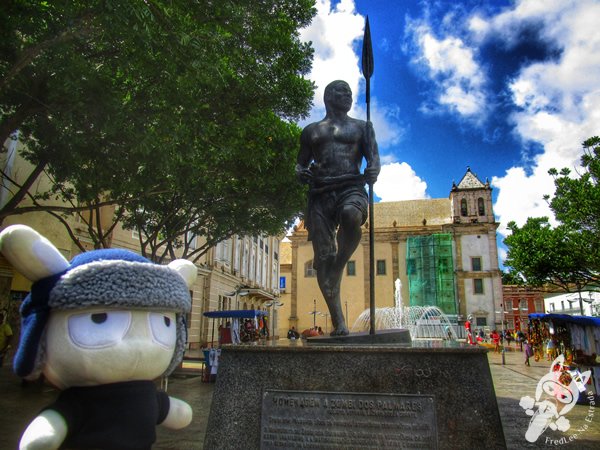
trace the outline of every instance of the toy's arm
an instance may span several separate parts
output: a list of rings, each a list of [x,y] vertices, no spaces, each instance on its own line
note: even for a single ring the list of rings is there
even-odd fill
[[[23,434],[19,444],[19,450],[51,450],[58,449],[66,437],[67,433],[67,425],[64,418],[57,411],[50,409],[45,410],[32,421]]]
[[[173,397],[169,397],[169,411],[165,419],[161,424],[170,429],[180,429],[190,425],[192,418],[192,408],[185,402]]]

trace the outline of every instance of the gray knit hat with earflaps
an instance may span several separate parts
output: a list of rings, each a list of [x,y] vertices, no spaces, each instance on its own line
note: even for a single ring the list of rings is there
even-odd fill
[[[99,305],[110,307],[171,311],[176,312],[177,339],[173,357],[163,376],[167,376],[179,365],[183,357],[187,339],[187,328],[185,322],[185,314],[191,310],[191,299],[188,287],[184,279],[170,267],[156,264],[141,256],[130,251],[117,249],[103,249],[83,253],[75,257],[70,263],[70,267],[61,274],[40,280],[33,285],[31,293],[24,301],[20,311],[23,317],[23,327],[32,328],[23,330],[28,338],[21,342],[15,358],[15,369],[20,376],[26,376],[39,370],[43,359],[40,343],[50,310],[74,310]]]

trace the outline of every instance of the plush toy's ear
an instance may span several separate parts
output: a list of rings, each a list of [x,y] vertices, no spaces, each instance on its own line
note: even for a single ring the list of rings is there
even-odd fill
[[[191,288],[195,282],[197,277],[197,269],[195,265],[191,262],[187,260],[183,259],[177,259],[168,264],[168,267],[177,272],[185,281],[188,287]]]
[[[33,282],[62,272],[69,267],[69,263],[53,244],[30,227],[23,225],[13,225],[8,227],[0,233],[0,250],[6,258],[15,268],[20,273]]]

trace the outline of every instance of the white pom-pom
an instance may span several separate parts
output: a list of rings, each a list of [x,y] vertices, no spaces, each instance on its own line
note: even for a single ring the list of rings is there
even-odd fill
[[[194,284],[196,280],[197,276],[197,269],[195,265],[191,262],[187,260],[183,259],[177,259],[168,264],[168,267],[177,272],[185,281],[188,287],[191,288]]]

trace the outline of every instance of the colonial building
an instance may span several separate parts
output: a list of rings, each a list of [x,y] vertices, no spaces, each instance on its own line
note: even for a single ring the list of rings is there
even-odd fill
[[[198,277],[192,291],[192,311],[187,319],[189,348],[194,349],[203,347],[213,340],[218,340],[213,330],[220,324],[203,316],[204,311],[235,309],[260,309],[270,312],[269,329],[276,331],[276,308],[267,306],[278,299],[279,273],[279,242],[282,237],[266,236],[249,237],[236,235],[212,248],[197,261]],[[49,239],[62,253],[69,260],[81,251],[70,238],[64,225],[57,219],[47,213],[35,212],[6,218],[2,224],[2,228],[16,223],[28,225]],[[31,288],[31,283],[21,275],[0,255],[0,308],[8,311],[12,328],[18,330],[19,322],[18,309],[22,300]],[[5,173],[17,183],[22,183],[31,171],[32,166],[20,156],[20,144],[10,146],[9,152],[0,155],[0,164]],[[136,231],[125,230],[118,223],[107,240],[111,247],[128,249],[140,253],[139,236]],[[74,215],[63,219],[87,251],[93,249],[93,244],[86,230],[86,226]],[[103,207],[100,213],[100,220],[105,230],[112,223],[115,207]],[[3,185],[0,191],[0,207],[10,200],[11,180],[2,179]],[[41,175],[34,188],[42,193],[50,189],[50,179]],[[201,236],[194,240],[198,246],[203,244]]]
[[[374,207],[375,239],[375,287],[376,307],[394,306],[395,281],[399,278],[401,286],[401,301],[404,306],[427,305],[437,306],[461,327],[468,316],[472,316],[474,327],[492,328],[501,325],[502,284],[498,263],[496,235],[497,224],[492,207],[491,188],[488,182],[483,183],[469,168],[458,184],[453,183],[448,198],[375,203]],[[290,259],[282,262],[282,300],[284,304],[280,317],[288,316],[288,325],[300,330],[316,325],[324,330],[332,328],[326,305],[318,287],[315,272],[312,267],[313,251],[311,243],[307,241],[307,230],[300,224],[282,245],[291,247]],[[369,243],[367,222],[363,228],[363,239],[347,265],[342,282],[342,306],[351,326],[369,306]]]
[[[528,315],[531,313],[544,313],[544,297],[542,292],[528,289],[526,287],[514,285],[503,285],[503,299],[502,308],[504,328],[510,330],[520,330],[527,331],[528,321]]]

